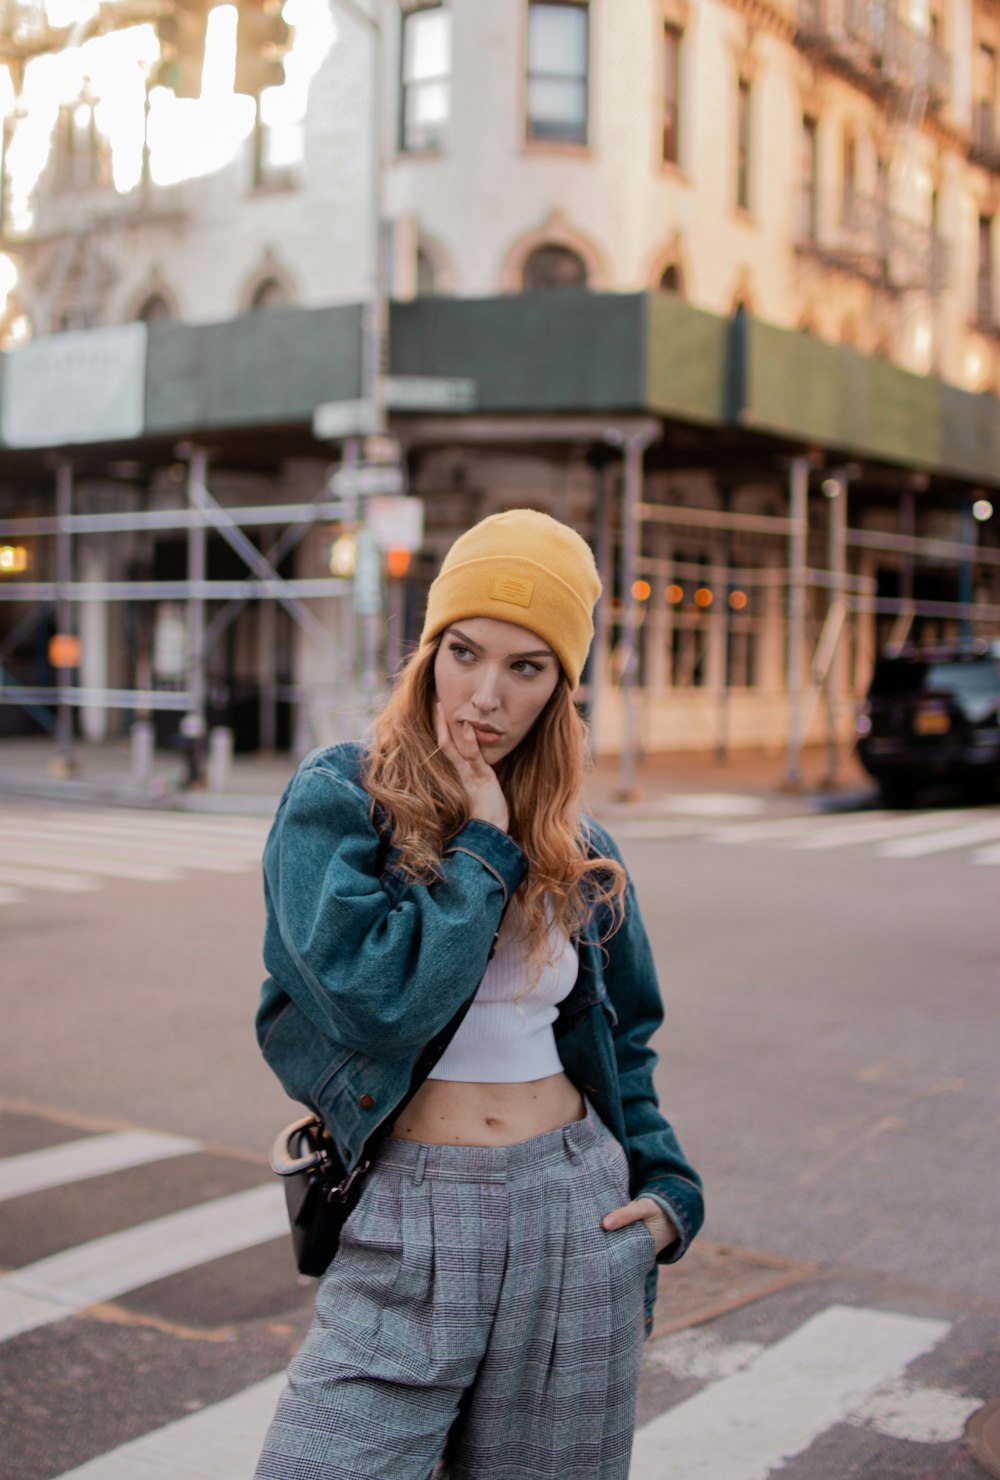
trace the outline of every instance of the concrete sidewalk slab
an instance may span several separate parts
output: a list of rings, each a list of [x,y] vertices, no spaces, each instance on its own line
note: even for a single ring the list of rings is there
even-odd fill
[[[642,758],[634,765],[632,787],[625,791],[619,757],[600,757],[585,777],[585,806],[598,817],[659,818],[670,815],[733,819],[761,814],[797,813],[866,804],[875,791],[852,754],[842,754],[834,784],[824,785],[828,757],[824,746],[802,750],[800,784],[791,789],[784,787],[785,759],[779,751],[735,750],[723,759],[705,752],[661,754]],[[127,739],[98,743],[79,741],[74,745],[75,772],[69,776],[57,774],[58,753],[53,739],[44,736],[0,740],[0,795],[13,798],[207,812],[270,814],[297,763],[290,754],[256,754],[234,757],[225,791],[186,787],[186,766],[181,756],[155,752],[152,779],[142,785],[131,777],[131,753]]]

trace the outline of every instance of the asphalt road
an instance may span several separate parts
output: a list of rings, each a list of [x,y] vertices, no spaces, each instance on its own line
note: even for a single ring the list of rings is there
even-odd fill
[[[794,1480],[982,1478],[960,1439],[965,1416],[1000,1391],[1000,1181],[998,1159],[1000,1016],[997,1012],[1000,807],[958,813],[806,819],[788,831],[787,818],[621,825],[618,832],[652,936],[668,1007],[658,1082],[663,1102],[708,1188],[706,1243],[811,1265],[780,1290],[647,1346],[635,1480]],[[251,1022],[261,975],[260,824],[249,819],[163,818],[8,804],[0,868],[5,1024],[0,1053],[0,1174],[39,1164],[33,1153],[136,1127],[198,1143],[134,1153],[133,1163],[6,1196],[0,1215],[0,1351],[0,1401],[5,1412],[4,1480],[52,1480],[117,1451],[119,1467],[85,1471],[94,1480],[144,1473],[120,1446],[163,1432],[163,1445],[206,1447],[184,1421],[212,1424],[230,1399],[279,1372],[306,1328],[313,1286],[294,1274],[263,1152],[274,1130],[295,1112],[258,1058]],[[129,1276],[131,1246],[109,1244],[99,1275],[57,1261],[141,1225],[168,1232]],[[167,1222],[230,1198],[213,1228]],[[87,879],[88,889],[38,887],[45,872]],[[205,1480],[241,1480],[246,1462],[235,1457]],[[245,1247],[224,1246],[234,1225],[244,1228]],[[274,1403],[270,1387],[244,1403]],[[671,1272],[660,1306],[669,1314]]]

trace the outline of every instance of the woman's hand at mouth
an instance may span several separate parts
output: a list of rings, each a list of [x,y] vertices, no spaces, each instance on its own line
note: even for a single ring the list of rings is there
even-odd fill
[[[482,755],[476,730],[470,721],[459,721],[453,731],[447,720],[440,699],[434,698],[433,709],[438,746],[454,767],[468,798],[471,817],[488,822],[504,831],[509,827],[509,811],[502,788],[493,769]]]

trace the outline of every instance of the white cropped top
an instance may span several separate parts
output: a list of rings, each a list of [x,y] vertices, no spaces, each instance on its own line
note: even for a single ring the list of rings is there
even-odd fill
[[[544,958],[538,963],[527,960],[528,948],[524,933],[513,925],[510,910],[477,994],[449,1046],[428,1077],[441,1080],[493,1083],[528,1082],[562,1071],[553,1029],[560,1002],[568,995],[576,981],[579,965],[577,952],[568,937],[551,926]]]

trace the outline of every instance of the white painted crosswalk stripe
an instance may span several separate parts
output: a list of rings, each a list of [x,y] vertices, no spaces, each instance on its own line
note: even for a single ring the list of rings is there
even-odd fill
[[[689,839],[724,846],[760,846],[804,852],[818,852],[871,844],[876,856],[895,858],[917,857],[974,846],[1000,837],[1000,813],[995,808],[986,810],[955,809],[903,814],[885,811],[866,811],[853,814],[809,814],[721,825],[708,823],[707,817],[625,819],[615,824],[615,832],[621,839],[651,842]],[[1000,847],[984,847],[972,855],[975,863],[1000,864]]]
[[[3,850],[14,855],[47,853],[54,861],[71,861],[80,856],[92,856],[96,851],[103,857],[128,860],[135,859],[188,868],[211,868],[220,871],[241,870],[258,861],[256,854],[245,848],[238,853],[198,844],[198,840],[166,841],[154,836],[122,835],[109,836],[81,830],[57,829],[49,825],[41,824],[35,828],[5,826],[3,830]]]
[[[109,878],[125,878],[151,883],[175,882],[191,872],[242,873],[259,871],[270,818],[206,817],[123,809],[78,811],[42,808],[35,811],[10,810],[0,831],[0,905],[22,903],[28,890],[74,893],[97,889]]]
[[[252,1386],[231,1398],[179,1420],[62,1474],[57,1480],[252,1480],[258,1457],[285,1378],[282,1372]]]
[[[17,1270],[0,1279],[0,1341],[57,1320],[97,1302],[111,1300],[127,1292],[220,1257],[247,1249],[288,1233],[287,1215],[281,1187],[269,1183],[82,1244]]]
[[[914,838],[903,838],[884,843],[879,850],[882,855],[888,857],[915,857],[937,852],[965,847],[976,843],[989,841],[1000,837],[1000,817],[995,816],[991,819]]]
[[[804,1451],[834,1423],[847,1422],[892,1436],[924,1443],[953,1441],[980,1399],[907,1383],[900,1377],[909,1364],[939,1343],[951,1329],[947,1322],[875,1310],[832,1305],[769,1348],[751,1342],[726,1345],[709,1333],[691,1331],[653,1345],[646,1358],[686,1376],[709,1379],[709,1385],[638,1430],[629,1480],[765,1480],[787,1460]],[[278,1373],[226,1400],[167,1425],[62,1474],[60,1480],[251,1480],[267,1429],[286,1378]]]
[[[162,819],[157,819],[155,826],[112,821],[96,824],[89,819],[64,820],[45,817],[38,820],[32,830],[39,835],[71,837],[101,838],[123,843],[154,843],[158,846],[179,848],[208,847],[222,855],[241,857],[259,855],[263,840],[258,834],[218,833],[209,828],[167,826]],[[3,830],[8,833],[12,828],[6,823]]]
[[[807,850],[818,850],[917,834],[924,835],[948,827],[957,819],[967,819],[968,814],[954,811],[942,812],[915,817],[892,817],[869,821],[864,815],[841,821],[840,825],[833,825],[792,841],[790,847]]]
[[[833,1305],[754,1358],[745,1369],[714,1383],[644,1426],[636,1437],[629,1480],[766,1480],[771,1471],[803,1451],[828,1428],[842,1419],[878,1388],[900,1375],[911,1362],[941,1341],[951,1328],[947,1322]]]
[[[182,877],[176,869],[147,863],[140,858],[126,858],[113,855],[101,856],[95,846],[81,848],[72,852],[29,843],[18,846],[16,852],[8,846],[3,847],[0,857],[6,863],[28,862],[37,865],[70,863],[73,870],[86,874],[133,879],[145,882],[168,882]]]
[[[191,1139],[144,1131],[123,1131],[83,1138],[0,1160],[0,1201],[139,1165],[192,1153],[200,1149],[200,1143]]]
[[[91,891],[99,887],[94,879],[81,874],[40,867],[32,867],[21,864],[14,866],[0,863],[0,885],[21,885],[27,888],[67,893]]]

